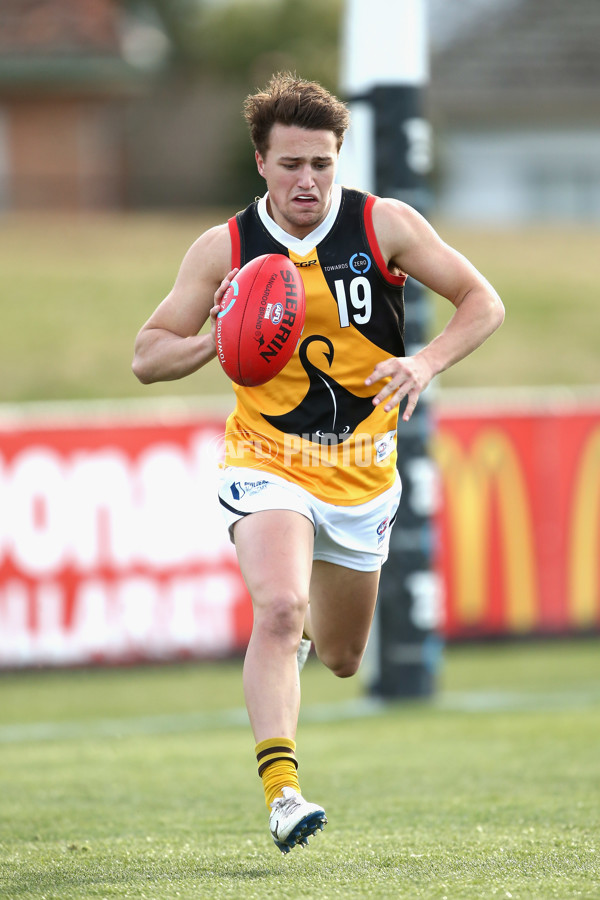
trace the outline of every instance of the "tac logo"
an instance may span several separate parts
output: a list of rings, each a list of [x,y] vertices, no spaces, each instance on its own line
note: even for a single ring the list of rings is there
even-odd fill
[[[216,318],[222,318],[228,313],[233,306],[239,294],[239,283],[235,280],[231,282],[230,286],[225,293],[222,300],[222,304],[228,301],[227,305],[221,308]]]
[[[276,325],[280,322],[283,316],[284,310],[283,306],[279,301],[273,305],[270,316],[271,322]]]
[[[349,261],[349,266],[352,271],[357,274],[363,274],[369,271],[371,264],[371,259],[367,254],[361,252],[353,254]]]

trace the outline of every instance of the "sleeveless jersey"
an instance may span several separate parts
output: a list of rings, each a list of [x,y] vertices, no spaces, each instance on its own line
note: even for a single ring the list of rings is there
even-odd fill
[[[322,225],[301,242],[282,231],[265,213],[264,197],[228,221],[232,244],[232,267],[240,267],[260,254],[279,253],[290,257],[302,276],[306,297],[306,315],[304,329],[293,356],[281,373],[262,386],[252,387],[233,385],[238,401],[226,424],[225,465],[253,467],[259,472],[268,471],[294,481],[320,499],[340,506],[364,503],[390,487],[395,479],[397,408],[386,414],[383,403],[374,408],[372,400],[383,384],[365,386],[365,379],[379,361],[404,355],[403,337],[404,321],[403,289],[406,276],[390,274],[376,240],[372,221],[373,195],[336,186],[330,214]]]

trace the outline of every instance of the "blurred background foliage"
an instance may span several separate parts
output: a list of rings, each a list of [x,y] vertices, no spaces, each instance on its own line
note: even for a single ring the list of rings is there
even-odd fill
[[[341,0],[255,0],[234,0],[225,4],[206,0],[146,0],[122,0],[123,4],[138,16],[151,14],[157,17],[172,43],[172,63],[190,74],[217,76],[225,81],[261,86],[275,69],[295,70],[320,81],[329,89],[336,90],[339,66],[339,31],[343,4]]]
[[[167,82],[189,85],[190,81],[213,83],[221,98],[224,119],[228,119],[226,160],[228,176],[220,186],[220,202],[244,206],[248,198],[263,190],[262,182],[257,174],[239,104],[230,110],[228,100],[233,94],[238,98],[264,86],[275,71],[291,71],[318,81],[334,93],[338,92],[340,60],[340,31],[344,0],[252,0],[233,0],[223,3],[213,0],[121,0],[122,4],[139,20],[144,18],[164,31],[170,43],[167,60]]]

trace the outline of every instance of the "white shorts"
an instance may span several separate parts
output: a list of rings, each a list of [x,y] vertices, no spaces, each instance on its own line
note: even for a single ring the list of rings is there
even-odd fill
[[[241,518],[258,511],[281,509],[297,511],[312,522],[315,536],[313,558],[364,571],[376,571],[387,560],[391,528],[396,517],[401,495],[401,482],[398,472],[393,486],[366,503],[349,506],[334,505],[318,499],[301,487],[271,473],[261,474],[254,468],[227,467],[223,470],[219,490],[219,501],[233,542],[233,527]]]

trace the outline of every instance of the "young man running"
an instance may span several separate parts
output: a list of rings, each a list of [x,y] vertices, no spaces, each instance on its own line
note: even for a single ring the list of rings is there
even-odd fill
[[[295,739],[300,699],[298,653],[305,654],[312,640],[319,659],[341,678],[353,675],[361,663],[374,613],[381,565],[387,559],[390,532],[401,494],[395,462],[399,402],[408,398],[402,420],[407,421],[431,379],[475,350],[503,321],[504,311],[499,297],[482,275],[459,253],[444,243],[423,217],[408,205],[335,184],[338,156],[349,121],[347,107],[319,85],[285,73],[274,76],[264,91],[248,97],[244,105],[259,173],[266,181],[267,193],[229,221],[202,234],[186,254],[173,288],[137,335],[133,371],[144,384],[187,376],[215,358],[214,322],[221,298],[241,265],[264,253],[284,253],[297,265],[304,281],[307,303],[305,327],[296,354],[280,374],[262,387],[234,387],[237,404],[227,423],[228,447],[220,492],[222,508],[253,603],[254,623],[244,663],[244,689],[274,842],[285,853],[327,822],[323,808],[304,799],[298,782]],[[403,286],[409,275],[451,302],[455,310],[446,328],[419,352],[406,357],[403,344]],[[211,333],[198,334],[210,316]]]

